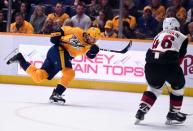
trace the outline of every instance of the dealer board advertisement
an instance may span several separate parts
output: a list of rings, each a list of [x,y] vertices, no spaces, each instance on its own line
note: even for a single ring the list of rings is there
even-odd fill
[[[145,63],[144,59],[145,53],[144,51],[131,51],[131,50],[124,54],[108,52],[109,51],[100,51],[98,55],[93,59],[89,59],[89,58],[85,56],[81,56],[77,57],[72,60],[73,69],[75,70],[76,74],[75,78],[78,79],[96,80],[105,81],[126,82],[143,83],[145,82],[144,75],[144,70],[143,68]],[[37,67],[40,68],[46,56],[46,54],[50,46],[46,46],[26,45],[21,45],[23,44],[19,45],[19,51],[23,53],[25,58],[32,64],[33,64]],[[26,74],[19,65],[18,68],[18,74],[22,75],[26,75]],[[61,74],[62,73],[60,73],[55,76],[60,78]]]

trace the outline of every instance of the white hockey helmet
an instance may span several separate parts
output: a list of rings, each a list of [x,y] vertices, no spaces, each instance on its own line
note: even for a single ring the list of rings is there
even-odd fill
[[[176,18],[172,17],[168,18],[165,18],[163,22],[163,30],[169,30],[167,29],[172,30],[179,30],[180,28],[180,24]]]

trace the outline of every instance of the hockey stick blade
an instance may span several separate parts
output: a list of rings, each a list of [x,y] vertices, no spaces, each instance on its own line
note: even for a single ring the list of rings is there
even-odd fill
[[[127,52],[132,45],[132,40],[130,40],[130,41],[126,47],[122,50],[121,51],[115,50],[106,49],[100,48],[100,50],[105,51],[113,52],[118,53],[122,53],[123,54]]]

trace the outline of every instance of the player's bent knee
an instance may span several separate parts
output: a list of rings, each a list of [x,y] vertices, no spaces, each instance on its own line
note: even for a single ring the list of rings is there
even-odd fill
[[[156,88],[149,85],[147,89],[147,91],[149,91],[155,94],[157,98],[162,92],[162,87]]]
[[[65,77],[67,78],[65,79],[74,79],[75,75],[75,71],[73,69],[69,68],[66,68],[62,70],[62,72],[64,76]]]
[[[175,96],[180,96],[184,95],[184,88],[177,90],[172,90],[172,94],[177,95]]]
[[[46,71],[44,70],[38,69],[40,70],[36,70],[36,71],[32,76],[33,79],[35,81],[33,82],[40,83],[44,80],[47,79],[48,75]]]

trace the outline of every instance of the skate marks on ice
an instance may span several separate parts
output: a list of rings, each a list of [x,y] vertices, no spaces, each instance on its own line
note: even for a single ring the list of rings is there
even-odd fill
[[[17,117],[29,122],[33,124],[39,124],[50,127],[50,126],[55,128],[56,127],[61,129],[65,129],[69,131],[97,131],[97,130],[90,128],[87,127],[82,125],[74,124],[76,122],[73,122],[70,117],[75,117],[72,119],[76,120],[77,118],[72,115],[73,110],[81,110],[77,108],[93,108],[94,110],[94,107],[87,106],[74,104],[68,104],[62,105],[50,103],[49,102],[47,103],[29,102],[13,101],[9,101],[9,103],[14,103],[27,105],[28,106],[23,106],[18,108],[14,110],[14,115]],[[62,117],[66,118],[67,119],[62,119]],[[65,122],[67,121],[71,121],[72,122]],[[64,113],[67,111],[69,113]],[[78,114],[77,117],[79,117]],[[65,115],[68,114],[70,115]]]
[[[104,116],[98,117],[94,115],[92,117],[92,114],[99,114],[105,115],[103,114],[111,111],[106,110],[108,111],[103,112],[102,108],[99,108],[102,110],[96,109],[90,106],[86,106],[71,104],[67,104],[66,106],[62,106],[54,104],[55,105],[48,103],[37,103],[39,104],[32,103],[32,106],[27,106],[16,109],[14,113],[18,117],[30,122],[30,121],[35,124],[40,124],[59,128],[68,130],[69,131],[99,131],[98,129],[101,131],[105,131],[109,130],[114,131],[119,131],[117,130],[112,129],[114,128],[121,129],[121,131],[126,131],[132,129],[132,131],[141,131],[142,128],[143,130],[144,131],[163,131],[161,130],[170,131],[183,131],[187,129],[187,125],[175,125],[167,126],[163,124],[165,123],[158,123],[150,121],[146,121],[137,126],[134,125],[132,121],[132,116],[127,115],[129,116],[123,117],[125,116],[121,115],[122,118],[115,117],[119,115],[117,112],[113,112],[113,114],[118,114],[115,116],[110,116],[109,121],[110,121],[109,126],[110,127],[105,127],[106,124],[108,124],[107,120]],[[46,116],[52,114],[50,117],[46,117],[46,119],[39,119],[37,114],[39,113],[37,112],[44,112],[44,110],[46,110],[45,114],[41,114],[41,116]],[[96,128],[95,126],[104,126],[105,129],[101,128]],[[60,112],[60,114],[54,113],[52,112]],[[88,121],[92,121],[95,119],[94,123]],[[61,117],[68,118],[66,119],[62,119]],[[87,126],[87,124],[93,125],[91,126]],[[104,121],[101,123],[97,121],[99,121]],[[48,119],[54,119],[50,121]],[[120,124],[116,122],[124,123]],[[95,123],[99,123],[98,125]],[[33,115],[30,114],[32,113]],[[68,121],[67,123],[65,122]]]
[[[115,114],[117,116],[121,114],[117,111],[112,111],[108,109],[96,108],[91,106],[83,105],[71,104],[67,104],[64,106],[59,106],[55,104],[54,105],[49,103],[41,103],[35,104],[33,103],[32,105],[19,108],[17,108],[14,112],[15,115],[20,118],[35,124],[41,124],[43,125],[56,127],[68,130],[69,131],[99,131],[97,130],[104,131],[108,130],[117,131],[112,129],[111,128],[111,123],[114,125],[117,121],[113,115],[111,114]],[[112,122],[108,123],[109,119]],[[37,116],[41,115],[41,118]],[[106,127],[106,124],[110,125]],[[106,113],[109,112],[109,115]],[[43,111],[46,110],[46,112]],[[46,118],[42,119],[44,117]],[[119,128],[115,127],[113,128],[115,128]]]
[[[55,120],[51,121],[45,120],[46,119],[41,120],[43,119],[38,119],[38,117],[34,117],[31,115],[27,115],[23,112],[26,112],[26,110],[34,110],[34,108],[38,108],[50,105],[48,103],[44,103],[42,106],[42,102],[41,104],[39,104],[31,106],[27,106],[20,108],[16,109],[14,112],[15,115],[20,118],[33,123],[36,124],[40,124],[42,125],[55,127],[65,129],[71,131],[94,131],[96,130],[86,129],[85,127],[74,125],[75,124],[70,125],[70,124],[65,122],[65,121],[62,123],[55,122]],[[57,116],[60,117],[66,117],[64,116]],[[51,120],[54,118],[50,117]],[[47,115],[49,115],[48,113]]]

